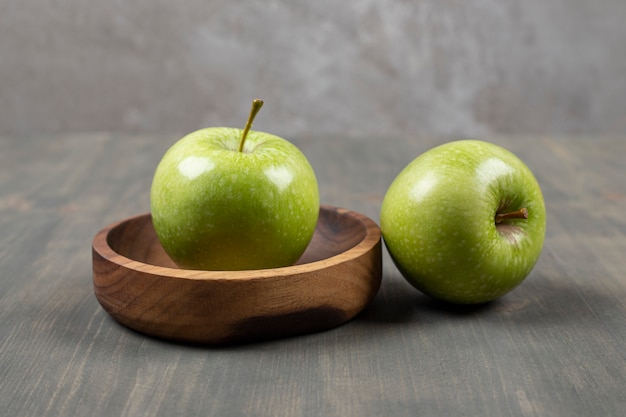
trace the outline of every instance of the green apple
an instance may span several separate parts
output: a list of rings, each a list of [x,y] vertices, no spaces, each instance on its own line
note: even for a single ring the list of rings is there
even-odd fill
[[[493,300],[507,293],[523,281],[537,262],[543,246],[546,226],[545,205],[540,187],[530,169],[517,157],[506,149],[483,141],[461,140],[438,146],[422,154],[405,167],[394,180],[385,194],[380,215],[381,228],[385,243],[394,262],[406,280],[419,290],[437,299],[460,304],[475,304]]]
[[[263,104],[262,100],[254,100],[248,121],[244,129],[220,127],[201,129],[182,138],[167,151],[156,168],[151,189],[151,210],[154,227],[160,242],[167,253],[178,266],[188,269],[217,270],[240,270],[274,268],[292,265],[302,255],[312,238],[316,225],[320,207],[317,181],[313,170],[307,159],[296,146],[282,138],[266,133],[250,130],[254,117]]]

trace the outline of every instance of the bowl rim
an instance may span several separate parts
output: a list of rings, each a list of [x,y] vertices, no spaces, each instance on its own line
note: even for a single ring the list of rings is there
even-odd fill
[[[152,216],[149,212],[133,216],[110,224],[101,229],[94,237],[92,243],[92,250],[96,252],[107,261],[129,270],[145,274],[185,280],[223,280],[227,281],[236,280],[251,280],[271,277],[276,278],[304,274],[329,268],[358,258],[366,254],[381,242],[381,231],[378,225],[370,218],[360,213],[343,208],[327,205],[320,205],[320,210],[326,210],[335,211],[342,215],[347,215],[357,220],[365,230],[365,235],[363,239],[347,250],[327,258],[311,262],[283,267],[276,268],[245,270],[196,270],[175,268],[150,264],[126,257],[113,249],[108,242],[108,236],[113,229],[124,223],[133,221],[145,216]]]

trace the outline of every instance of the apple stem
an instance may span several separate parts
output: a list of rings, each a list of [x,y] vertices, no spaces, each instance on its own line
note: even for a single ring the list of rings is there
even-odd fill
[[[262,99],[254,99],[252,102],[251,110],[246,124],[241,137],[238,150],[239,152],[243,152],[244,144],[247,136],[252,126],[254,119],[264,103]]]
[[[526,208],[522,208],[518,210],[513,212],[503,213],[497,213],[495,217],[495,223],[497,224],[502,222],[503,221],[513,219],[528,219],[528,211]]]

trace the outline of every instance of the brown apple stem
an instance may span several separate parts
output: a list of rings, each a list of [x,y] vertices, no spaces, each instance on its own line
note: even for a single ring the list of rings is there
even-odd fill
[[[495,217],[495,223],[497,224],[503,221],[513,219],[528,219],[528,211],[526,208],[522,208],[518,210],[513,212],[503,213],[497,213]]]
[[[263,100],[259,99],[254,99],[252,102],[251,110],[246,124],[241,137],[238,150],[239,152],[243,152],[244,144],[247,136],[251,128],[256,115],[264,104]]]

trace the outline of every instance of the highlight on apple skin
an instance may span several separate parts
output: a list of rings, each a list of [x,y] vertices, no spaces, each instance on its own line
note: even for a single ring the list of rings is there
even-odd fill
[[[423,153],[405,167],[390,185],[383,200],[380,216],[381,228],[385,244],[394,262],[406,280],[420,291],[437,299],[458,304],[472,304],[488,302],[507,294],[524,280],[534,267],[542,251],[546,227],[546,214],[543,196],[537,180],[526,164],[510,151],[491,143],[475,140],[462,140],[447,143]]]

